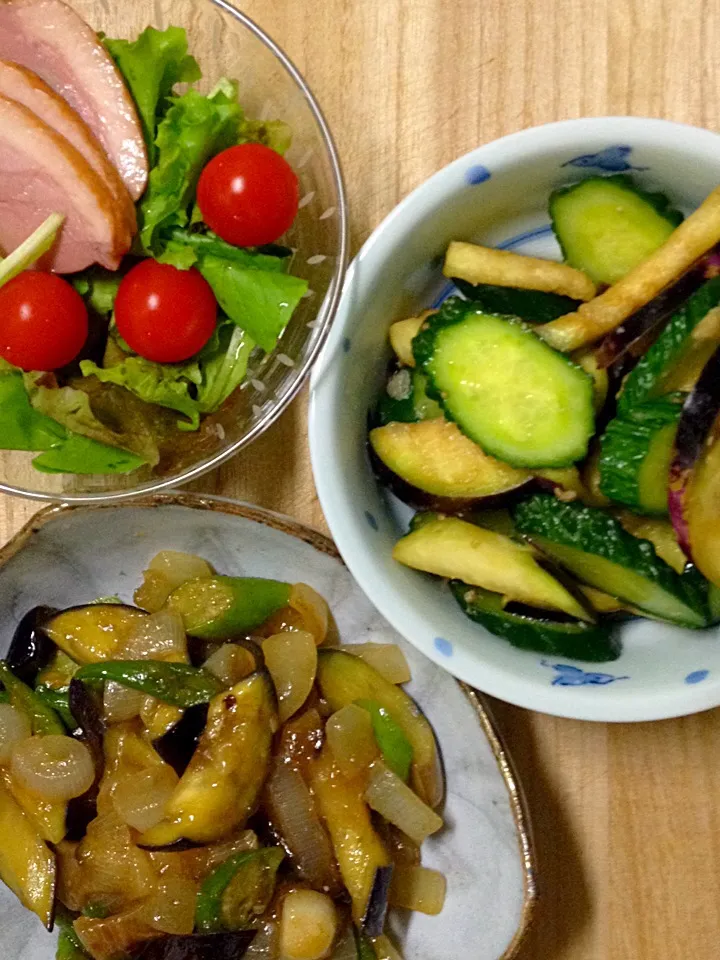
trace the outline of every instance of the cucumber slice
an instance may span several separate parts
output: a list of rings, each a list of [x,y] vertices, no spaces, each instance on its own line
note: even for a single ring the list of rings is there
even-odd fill
[[[526,536],[550,557],[581,580],[658,618],[692,628],[707,627],[708,615],[705,598],[694,582],[680,576],[658,556],[653,545],[626,532],[614,518],[602,510],[573,503],[562,503],[551,496],[538,495],[517,506],[513,514],[518,531]]]
[[[682,412],[682,404],[667,397],[635,409],[629,418],[618,417],[610,421],[602,438],[599,464],[601,492],[612,501],[625,504],[644,514],[665,515],[668,510],[668,480],[678,423]]]
[[[576,310],[581,301],[563,295],[526,289],[505,287],[487,284],[473,284],[460,278],[453,278],[453,281],[462,294],[484,312],[514,316],[531,323],[545,323]]]
[[[648,193],[639,189],[628,175],[617,175],[608,177],[593,177],[554,192],[550,199],[550,213],[555,233],[567,262],[586,273],[597,283],[614,284],[663,244],[682,220],[682,215],[669,207],[669,202],[664,195]]]
[[[514,542],[505,536],[453,517],[439,517],[425,523],[398,541],[393,552],[394,559],[407,566],[450,579],[455,579],[499,593],[509,599],[544,609],[559,610],[573,617],[592,621],[593,617],[577,598],[537,562],[535,555],[525,544]]]
[[[444,415],[439,404],[428,396],[426,391],[427,379],[422,372],[404,367],[395,371],[390,377],[378,403],[377,412],[377,419],[381,426],[394,422],[416,422],[427,419],[440,418]]]
[[[424,326],[413,342],[416,363],[428,375],[428,394],[439,400],[447,417],[455,421],[463,432],[490,454],[516,467],[565,467],[584,457],[594,428],[593,385],[589,376],[565,356],[551,349],[518,320],[480,312],[471,304],[453,297]]]
[[[485,454],[483,450],[462,434],[456,425],[443,419],[436,419],[415,423],[391,423],[370,431],[369,438],[372,449],[385,466],[396,475],[416,489],[435,496],[449,498],[475,499],[499,495],[514,489],[529,481],[530,473],[512,467]]]
[[[617,659],[621,651],[620,642],[609,625],[593,625],[580,621],[559,621],[543,617],[541,611],[530,612],[530,608],[511,609],[503,606],[503,598],[498,594],[454,580],[450,585],[451,591],[466,616],[485,627],[494,634],[507,640],[514,646],[522,649],[589,662],[605,662]]]
[[[689,390],[716,347],[720,337],[715,329],[708,330],[708,325],[717,320],[717,314],[710,315],[720,304],[720,277],[715,277],[707,282],[688,299],[673,316],[658,338],[629,374],[618,399],[618,411],[622,416],[650,399],[675,390]]]

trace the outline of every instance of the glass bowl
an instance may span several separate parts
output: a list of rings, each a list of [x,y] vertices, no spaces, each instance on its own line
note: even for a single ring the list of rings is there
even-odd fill
[[[208,92],[223,75],[239,80],[241,102],[247,116],[262,119],[283,119],[293,130],[293,144],[286,156],[300,179],[300,209],[294,225],[282,241],[296,250],[292,272],[308,281],[309,288],[272,354],[253,353],[246,381],[218,412],[204,419],[199,433],[178,433],[170,454],[156,467],[144,467],[129,474],[105,476],[38,473],[30,464],[35,453],[0,451],[0,491],[36,499],[81,502],[118,500],[188,482],[224,462],[269,428],[297,394],[326,337],[336,309],[347,263],[347,209],[341,171],[335,145],[319,106],[299,72],[283,52],[252,20],[225,0],[180,0],[153,4],[153,15],[149,19],[147,0],[125,0],[121,3],[109,3],[105,0],[70,0],[72,7],[96,29],[112,36],[134,38],[149,24],[161,29],[173,24],[187,28],[190,52],[197,58],[205,75],[199,89]]]

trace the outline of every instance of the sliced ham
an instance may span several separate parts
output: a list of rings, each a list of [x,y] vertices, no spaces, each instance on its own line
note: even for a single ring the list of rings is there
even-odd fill
[[[0,250],[6,254],[18,246],[53,212],[62,213],[65,218],[58,240],[49,254],[44,257],[41,266],[62,273],[73,273],[96,263],[115,270],[129,247],[125,227],[114,200],[100,176],[71,144],[29,109],[16,101],[0,96]]]
[[[18,102],[27,107],[54,130],[66,138],[73,147],[81,153],[105,184],[115,201],[126,227],[126,243],[130,243],[136,231],[136,216],[135,207],[128,191],[101,145],[85,123],[67,102],[50,88],[45,82],[30,70],[12,62],[0,60],[0,95]]]
[[[136,109],[122,77],[93,29],[66,4],[57,0],[0,0],[0,58],[21,64],[37,74],[75,109],[100,142],[118,171],[133,199],[138,199],[146,187],[148,172],[147,154]]]

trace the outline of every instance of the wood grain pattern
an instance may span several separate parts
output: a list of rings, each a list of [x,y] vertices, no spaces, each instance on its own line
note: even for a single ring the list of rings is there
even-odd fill
[[[317,93],[337,140],[347,179],[355,250],[397,201],[441,166],[480,143],[533,124],[582,115],[625,114],[660,117],[720,129],[720,0],[484,0],[291,0],[246,0],[242,6],[285,47]],[[720,710],[677,721],[642,725],[606,726],[552,719],[499,704],[496,709],[530,799],[538,846],[542,900],[536,925],[520,955],[523,960],[714,960],[720,955],[720,764],[716,763]],[[265,438],[195,488],[252,500],[322,528],[322,515],[315,496],[306,449],[304,393]],[[0,503],[0,536],[5,540],[36,510],[35,504],[4,499]],[[149,20],[156,5],[147,0]]]

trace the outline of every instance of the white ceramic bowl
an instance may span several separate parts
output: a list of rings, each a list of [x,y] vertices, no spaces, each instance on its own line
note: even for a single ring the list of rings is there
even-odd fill
[[[607,721],[639,721],[687,714],[720,705],[720,630],[695,631],[638,620],[623,627],[623,653],[619,660],[606,665],[590,665],[518,650],[465,618],[443,582],[394,563],[390,549],[406,528],[410,513],[375,482],[366,454],[367,415],[382,384],[389,356],[386,331],[393,321],[435,304],[449,292],[439,268],[449,240],[468,239],[544,256],[559,254],[548,226],[547,202],[553,188],[594,173],[631,171],[645,186],[667,192],[676,206],[691,211],[720,181],[720,135],[657,119],[601,118],[566,121],[526,130],[476,149],[438,172],[403,201],[374,232],[350,268],[335,325],[312,377],[310,435],[314,474],[322,506],[337,545],[351,571],[377,608],[410,642],[461,679],[490,694],[519,705],[560,716]]]

